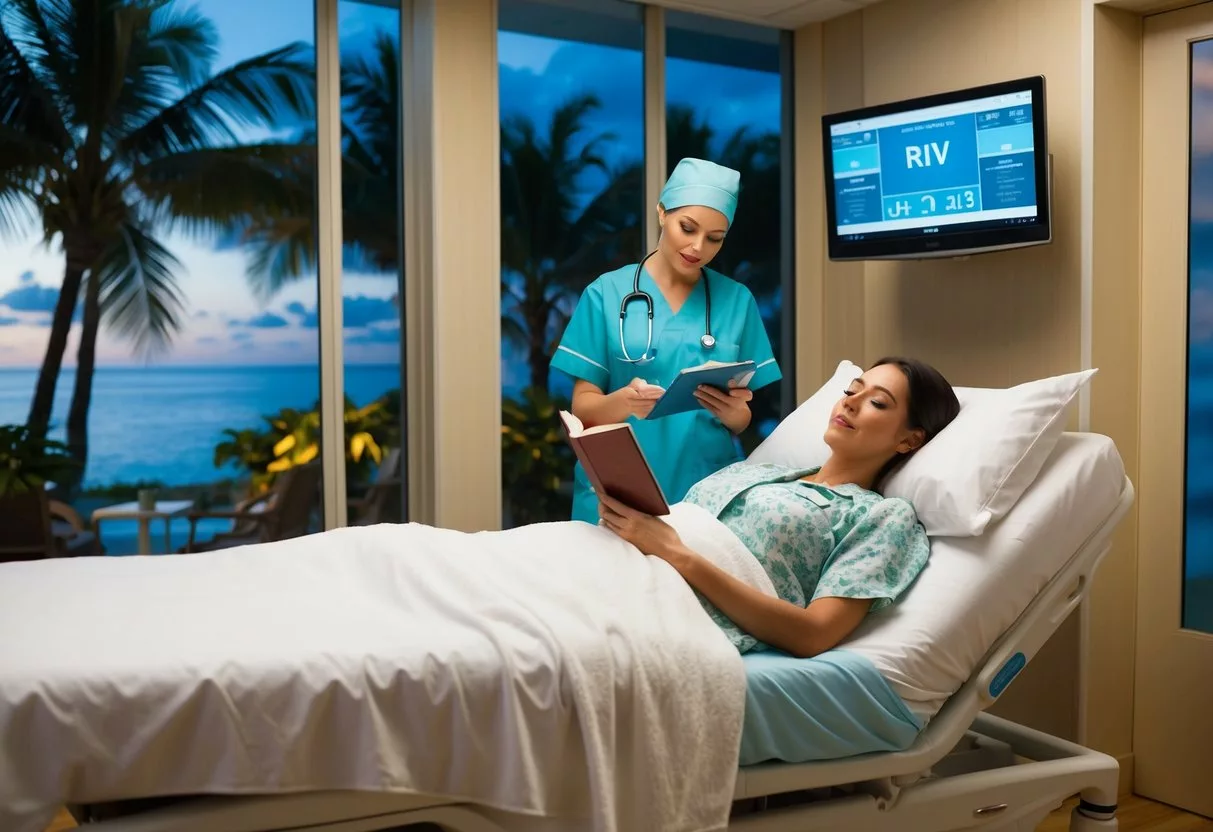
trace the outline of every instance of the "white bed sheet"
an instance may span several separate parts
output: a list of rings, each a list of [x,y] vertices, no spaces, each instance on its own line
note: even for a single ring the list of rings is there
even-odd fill
[[[841,647],[867,657],[909,707],[925,724],[969,677],[987,652],[1118,504],[1124,478],[1123,462],[1111,438],[1096,434],[1065,433],[1039,475],[1009,514],[978,538],[933,538],[929,563],[901,602],[869,617]]]
[[[0,831],[40,832],[58,805],[173,794],[273,793],[341,789],[415,793],[461,799],[518,813],[559,817],[558,828],[619,832],[653,826],[683,832],[720,828],[728,817],[744,708],[744,672],[740,657],[674,570],[596,526],[569,522],[473,535],[415,525],[348,528],[289,541],[179,557],[62,559],[0,566]],[[743,580],[756,566],[714,517],[690,506],[674,519],[684,538]]]

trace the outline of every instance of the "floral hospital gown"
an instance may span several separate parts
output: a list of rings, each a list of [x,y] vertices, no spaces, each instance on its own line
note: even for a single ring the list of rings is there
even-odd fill
[[[876,611],[894,602],[912,583],[929,559],[929,540],[910,503],[900,498],[889,498],[855,485],[828,487],[800,480],[819,468],[794,469],[778,465],[741,463],[732,464],[694,485],[683,500],[710,511],[735,534],[763,566],[780,598],[803,608],[820,597],[874,599],[869,611]],[[769,648],[742,630],[702,595],[700,602],[740,652]]]

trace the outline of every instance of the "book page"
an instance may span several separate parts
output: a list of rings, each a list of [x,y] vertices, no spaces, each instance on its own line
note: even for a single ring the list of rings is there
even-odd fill
[[[630,427],[624,423],[612,423],[586,428],[581,420],[569,411],[561,410],[560,417],[565,423],[571,436],[576,437],[586,436],[619,429]]]

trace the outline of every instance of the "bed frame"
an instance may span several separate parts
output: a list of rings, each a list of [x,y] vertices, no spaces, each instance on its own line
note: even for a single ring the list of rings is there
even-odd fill
[[[729,829],[738,832],[811,832],[842,829],[869,832],[942,832],[973,829],[1028,832],[1069,797],[1080,795],[1069,826],[1076,832],[1117,830],[1118,762],[1110,756],[984,713],[1087,595],[1094,572],[1110,548],[1112,534],[1134,501],[1134,488],[1126,477],[1116,507],[987,654],[978,671],[954,694],[908,750],[840,760],[800,764],[769,763],[740,768],[736,779],[734,810]],[[521,817],[503,826],[481,807],[429,797],[358,792],[312,792],[258,796],[208,796],[176,799],[157,807],[126,813],[118,807],[68,807],[90,832],[287,832],[366,832],[434,827],[449,832],[500,832],[527,827]]]

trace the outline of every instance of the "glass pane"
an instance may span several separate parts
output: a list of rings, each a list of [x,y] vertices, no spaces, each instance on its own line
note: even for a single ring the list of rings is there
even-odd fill
[[[404,521],[403,388],[401,351],[402,243],[400,41],[400,5],[376,0],[341,0],[338,6],[342,72],[343,116],[346,136],[343,152],[343,233],[345,244],[343,278],[344,381],[346,400],[347,514],[350,525]]]
[[[781,366],[784,381],[757,390],[752,403],[752,425],[740,437],[747,453],[770,433],[783,415],[783,387],[792,383],[791,355],[785,355],[781,336],[792,328],[790,318],[785,321],[783,289],[784,256],[782,129],[784,95],[781,68],[781,31],[680,12],[666,13],[667,171],[683,157],[704,158],[740,171],[742,188],[734,223],[711,267],[747,286],[757,300],[775,356]]]
[[[1213,89],[1206,80],[1213,76],[1213,40],[1193,43],[1192,52],[1190,196],[1189,309],[1185,551],[1184,584],[1182,621],[1185,628],[1213,633]]]
[[[196,524],[195,543],[213,541],[217,532],[233,532],[218,545],[317,528],[320,490],[317,467],[300,465],[317,456],[318,340],[303,312],[316,306],[313,234],[315,43],[312,0],[202,0],[141,13],[120,7],[145,37],[109,37],[116,21],[105,18],[87,46],[68,50],[93,62],[65,76],[37,44],[44,23],[54,39],[70,41],[85,30],[26,18],[16,3],[1,6],[0,21],[10,42],[85,113],[101,107],[110,130],[97,151],[85,146],[80,124],[39,119],[38,84],[7,87],[0,110],[29,144],[58,159],[79,160],[93,154],[113,177],[103,188],[77,178],[90,167],[62,162],[54,176],[16,153],[0,151],[0,218],[8,231],[0,250],[0,423],[30,426],[68,444],[84,466],[74,476],[52,471],[53,496],[71,505],[86,524],[110,509],[98,531],[109,555],[176,550],[186,545],[190,524],[183,512],[172,519],[167,541],[162,518],[140,527],[130,516],[142,493],[160,512],[242,508],[249,498],[281,492],[267,523],[206,517]],[[21,531],[27,550],[52,545],[60,551],[92,552],[90,539],[64,520],[48,543],[35,525]],[[69,221],[60,196],[83,192],[84,215]],[[0,497],[0,523],[11,543],[18,532]],[[223,90],[220,109],[196,91],[202,87]],[[116,77],[111,68],[120,62],[139,69]],[[43,223],[52,232],[47,246],[39,245]],[[116,44],[128,44],[133,51],[118,57]]]
[[[601,274],[638,260],[642,247],[640,213],[643,206],[643,27],[641,6],[624,2],[528,2],[501,0],[499,40],[502,171],[502,244],[503,522],[506,527],[570,517],[574,460],[560,436],[555,409],[569,408],[573,381],[562,372],[549,372],[550,357],[584,288]]]

